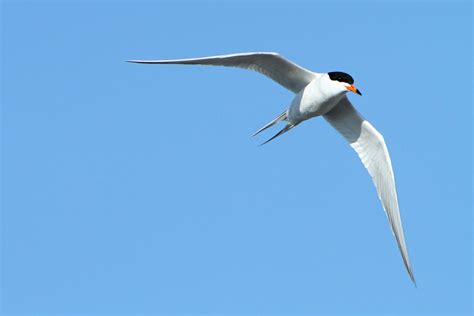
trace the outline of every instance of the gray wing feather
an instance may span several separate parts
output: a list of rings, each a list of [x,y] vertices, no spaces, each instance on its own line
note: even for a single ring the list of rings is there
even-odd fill
[[[413,282],[415,281],[411,265],[409,260],[407,247],[405,241],[400,215],[395,182],[390,156],[383,137],[373,126],[358,113],[346,97],[344,97],[339,104],[324,116],[327,121],[349,142],[352,148],[356,151],[372,178],[379,197],[381,201],[397,243],[407,270]]]
[[[235,67],[257,71],[272,79],[296,94],[300,91],[319,74],[310,71],[299,66],[276,53],[266,52],[258,52],[256,53],[245,53],[186,59],[162,60],[130,60],[128,62],[148,64],[178,64],[201,65],[226,66]]]

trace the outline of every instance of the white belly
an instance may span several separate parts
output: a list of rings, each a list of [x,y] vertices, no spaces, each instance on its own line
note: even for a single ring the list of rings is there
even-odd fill
[[[344,94],[332,95],[329,96],[320,89],[319,81],[315,81],[310,83],[307,87],[298,93],[293,100],[289,108],[288,121],[293,124],[297,124],[303,121],[313,117],[322,115],[328,112],[337,104]]]

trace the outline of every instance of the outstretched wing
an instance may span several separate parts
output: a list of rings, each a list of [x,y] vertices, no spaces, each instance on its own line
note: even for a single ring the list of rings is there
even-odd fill
[[[188,59],[162,60],[130,60],[128,62],[148,64],[179,64],[202,65],[224,66],[235,67],[257,71],[272,79],[293,92],[298,93],[311,81],[320,74],[309,71],[284,58],[277,53],[265,52],[256,52],[254,53],[244,53]]]
[[[348,99],[345,97],[331,111],[324,115],[325,119],[349,142],[352,148],[356,151],[372,178],[395,237],[405,265],[408,272],[413,282],[415,281],[411,265],[409,259],[402,226],[398,203],[394,176],[390,157],[383,136],[366,120],[357,112]]]

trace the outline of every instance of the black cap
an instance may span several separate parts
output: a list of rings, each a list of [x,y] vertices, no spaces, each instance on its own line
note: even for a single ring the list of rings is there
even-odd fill
[[[331,80],[347,83],[351,85],[354,83],[354,79],[348,74],[343,72],[339,72],[337,71],[335,72],[329,72],[328,74]]]

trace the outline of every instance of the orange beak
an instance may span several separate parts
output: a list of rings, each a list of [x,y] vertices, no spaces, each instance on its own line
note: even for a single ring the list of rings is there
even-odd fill
[[[351,86],[346,86],[346,89],[359,95],[363,95],[361,93],[354,85],[349,85]]]

